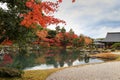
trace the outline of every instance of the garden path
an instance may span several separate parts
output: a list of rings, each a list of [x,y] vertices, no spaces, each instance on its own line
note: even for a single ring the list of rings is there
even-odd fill
[[[91,64],[83,66],[72,67],[64,69],[50,75],[46,80],[120,80],[120,61],[116,61],[114,62],[109,62],[97,64]]]

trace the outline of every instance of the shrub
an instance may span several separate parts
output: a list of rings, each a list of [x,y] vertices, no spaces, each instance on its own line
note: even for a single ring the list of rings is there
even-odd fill
[[[113,49],[120,49],[120,43],[114,43],[112,46]]]
[[[22,71],[21,71],[14,69],[2,67],[0,67],[0,77],[7,77],[5,78],[10,77],[21,77],[22,75]]]

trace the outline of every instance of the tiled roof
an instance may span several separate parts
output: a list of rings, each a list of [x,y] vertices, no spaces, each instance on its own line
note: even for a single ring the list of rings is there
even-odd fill
[[[120,42],[120,32],[109,32],[111,33],[107,33],[107,35],[105,39],[101,41],[104,42]]]

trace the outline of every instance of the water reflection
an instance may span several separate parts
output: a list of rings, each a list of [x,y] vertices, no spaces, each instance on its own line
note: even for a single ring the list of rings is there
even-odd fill
[[[13,55],[9,54],[10,58],[11,58],[11,62],[8,64],[3,64],[5,59],[0,60],[0,66],[6,66],[15,68],[20,69],[28,70],[43,69],[48,69],[53,68],[66,67],[70,66],[83,64],[87,63],[102,62],[104,61],[96,59],[91,59],[88,57],[86,57],[88,56],[83,54],[85,53],[80,53],[79,50],[73,50],[57,49],[43,49],[40,51],[33,51],[28,53],[24,52],[22,53],[24,54],[15,54]],[[5,58],[4,56],[3,58]]]
[[[34,54],[17,54],[13,59],[13,63],[8,66],[11,67],[19,69],[23,69],[27,67],[31,67],[36,65],[35,62],[36,55]]]
[[[38,65],[33,67],[28,67],[23,70],[32,70],[45,69],[51,69],[56,68],[52,65],[40,64],[42,65]],[[75,60],[72,64],[72,66],[80,65],[83,64],[87,64],[83,61]],[[96,59],[89,59],[90,63],[103,62],[102,60]],[[61,67],[68,67],[68,64],[66,63],[63,64],[65,65]],[[58,69],[59,68],[62,66],[58,65]]]

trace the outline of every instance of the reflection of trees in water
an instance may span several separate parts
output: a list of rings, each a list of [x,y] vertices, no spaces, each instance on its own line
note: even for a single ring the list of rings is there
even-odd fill
[[[64,61],[63,60],[59,61],[60,68],[61,67],[65,66],[64,65]]]
[[[42,63],[40,62],[44,63],[42,64],[53,65],[56,69],[58,66],[63,67],[65,63],[66,64],[69,66],[72,66],[74,61],[78,59],[81,61],[82,59],[83,61],[83,57],[80,56],[80,54],[79,50],[75,50],[75,49],[72,50],[68,49],[68,50],[61,48],[63,49],[60,49],[56,48],[58,49],[50,48],[46,48],[48,49],[43,49],[42,51],[42,48],[40,53],[38,53],[37,52],[37,58],[39,58],[38,61],[38,63]],[[39,57],[38,55],[39,54]]]
[[[60,66],[61,67],[63,67],[65,63],[66,64],[68,65],[66,66],[72,66],[74,61],[76,60],[83,61],[83,59],[86,63],[89,62],[89,59],[86,57],[81,56],[79,50],[74,50],[58,49],[45,49],[47,50],[43,49],[42,51],[42,48],[40,53],[37,52],[38,53],[28,53],[24,50],[22,50],[21,54],[17,54],[13,56],[13,63],[9,66],[11,67],[19,69],[23,69],[27,67],[32,67],[36,65],[38,65],[42,63],[42,64],[51,65],[52,65],[56,68]],[[37,51],[33,51],[35,52]]]
[[[46,63],[47,65],[51,65],[52,64],[56,69],[58,66],[57,62],[54,57],[46,57]]]
[[[84,59],[83,55],[84,53],[79,52],[78,59],[78,61],[83,61]]]
[[[59,63],[61,68],[62,66],[63,68],[64,64],[65,62],[68,66],[72,66],[74,61],[78,59],[80,55],[79,51],[77,50],[71,50],[67,51],[64,49],[61,50],[59,55],[61,59],[60,58],[61,61]]]
[[[73,62],[72,60],[70,60],[66,61],[66,62],[68,66],[72,66]]]
[[[60,59],[59,63],[60,67],[63,67],[65,62],[68,55],[67,56],[67,51],[64,49],[60,50],[60,54],[59,52]]]
[[[21,54],[18,54],[14,57],[13,62],[10,66],[11,67],[19,69],[23,69],[27,67],[30,67],[35,65],[35,58],[36,58],[34,53],[30,53],[32,54],[26,52],[26,50],[22,50]]]
[[[56,57],[55,59],[57,52],[56,54],[56,50],[49,48],[51,49],[46,50],[46,52],[42,55],[46,55],[45,59],[46,61],[47,66],[48,65],[53,65],[56,69],[58,66],[56,59]]]
[[[66,49],[59,49],[59,51],[58,49],[56,53],[56,50],[45,51],[47,52],[47,57],[45,58],[47,66],[48,65],[53,65],[54,67],[58,67],[58,65],[61,67],[63,67],[65,63],[69,66],[72,66],[74,61],[78,59],[80,55],[79,51],[75,50],[71,50],[67,51]],[[53,54],[54,54],[54,55],[53,56]],[[59,57],[58,58],[58,56],[59,56]]]

